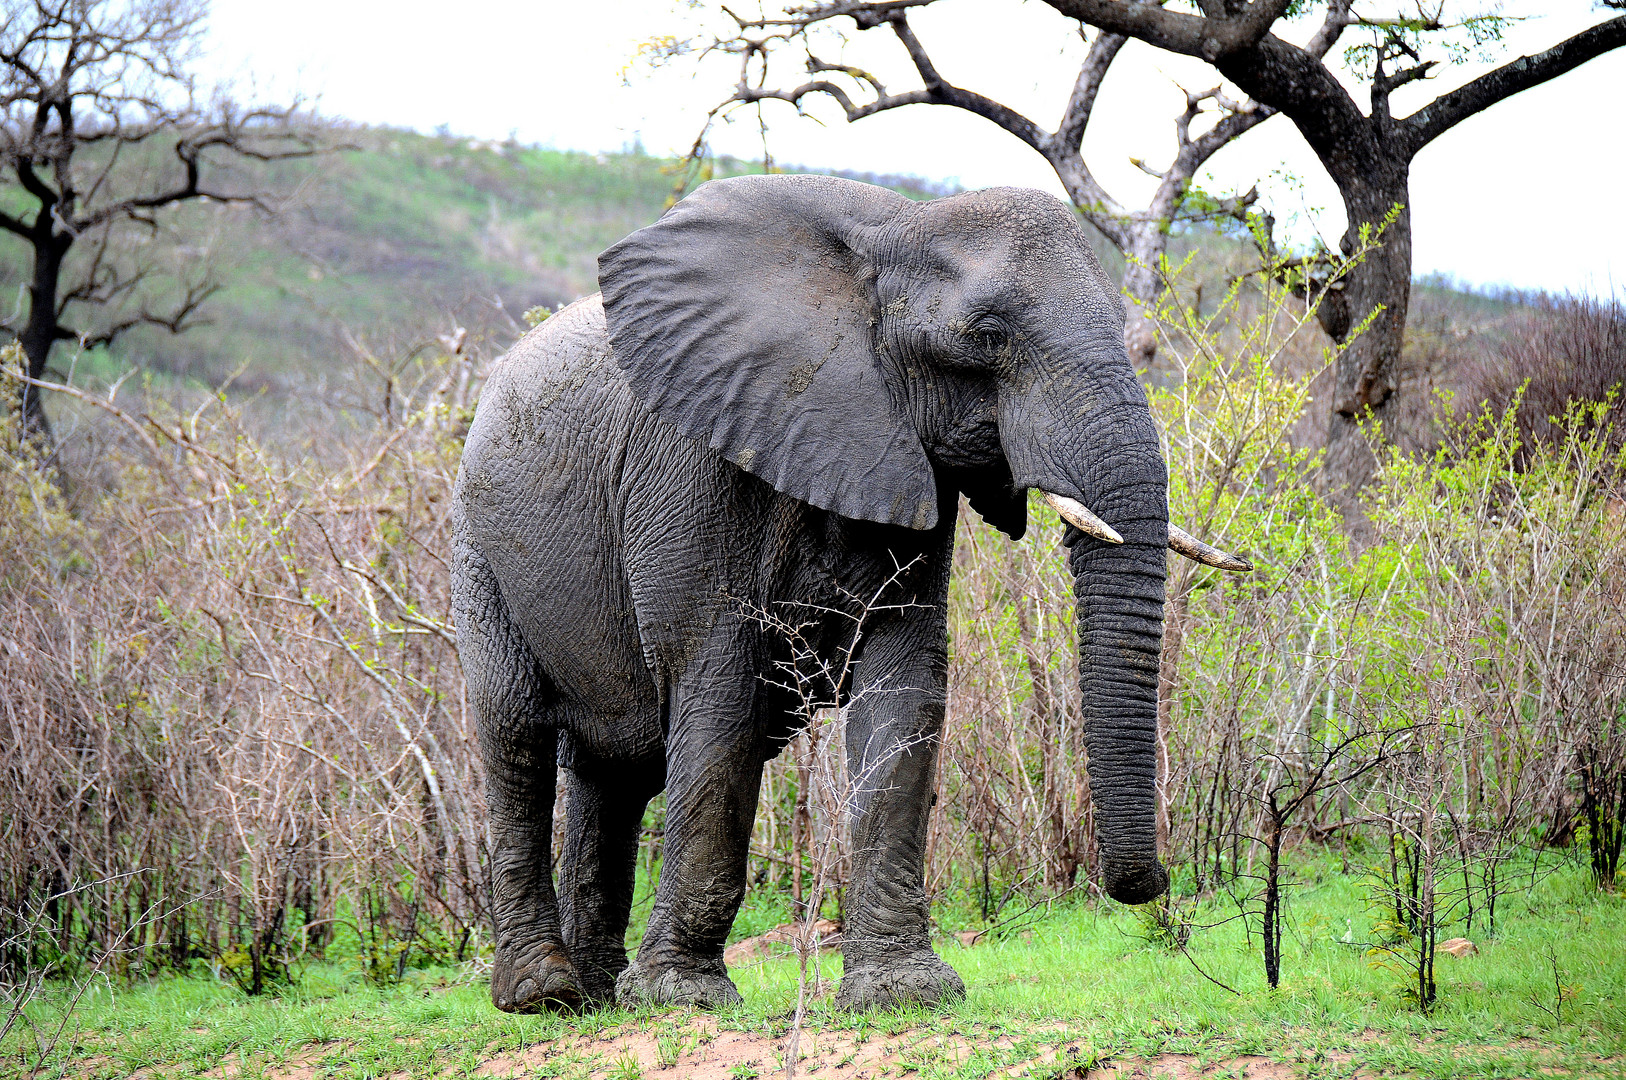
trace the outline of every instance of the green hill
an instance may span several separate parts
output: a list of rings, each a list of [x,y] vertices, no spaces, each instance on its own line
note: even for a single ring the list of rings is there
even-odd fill
[[[374,409],[380,383],[376,368],[403,363],[460,325],[480,355],[496,354],[524,329],[522,314],[537,304],[555,307],[596,289],[596,258],[601,249],[659,216],[673,188],[672,162],[637,151],[597,155],[386,129],[335,130],[333,139],[353,146],[312,160],[243,165],[224,187],[275,192],[279,212],[269,215],[242,205],[192,203],[171,212],[146,256],[181,272],[199,272],[206,262],[222,287],[204,308],[205,323],[179,336],[144,329],[129,333],[107,354],[79,355],[68,345],[58,347],[56,371],[110,378],[133,367],[149,372],[154,392],[164,396],[215,387],[231,377],[237,394],[260,394],[262,416],[299,410],[314,433],[333,415]],[[1173,238],[1171,258],[1200,247],[1193,277],[1217,298],[1230,278],[1257,264],[1250,247],[1204,227]],[[1432,283],[1420,288],[1420,298],[1451,325],[1493,323],[1508,305]],[[21,242],[0,233],[0,291],[20,297],[27,266]],[[957,190],[914,178],[847,174],[893,187],[916,199]],[[1097,245],[1109,273],[1122,273],[1122,258],[1103,243]],[[750,171],[750,164],[731,160],[717,164],[722,175]],[[0,188],[0,204],[11,206],[21,193]]]
[[[522,312],[535,304],[557,305],[593,288],[595,254],[607,244],[658,216],[670,185],[658,160],[635,153],[605,157],[372,130],[343,136],[360,147],[307,161],[261,166],[232,184],[277,192],[282,202],[276,215],[219,203],[190,206],[173,218],[165,240],[181,259],[210,259],[223,286],[204,309],[207,323],[179,336],[155,331],[132,332],[105,358],[88,358],[95,367],[137,366],[215,384],[246,365],[236,385],[285,393],[318,384],[359,346],[390,357],[461,324],[485,344],[514,335]],[[4,276],[20,278],[20,267],[6,266]]]
[[[321,388],[362,350],[393,359],[461,325],[482,349],[499,349],[523,329],[522,312],[539,303],[553,308],[596,289],[596,255],[608,245],[659,216],[674,185],[668,162],[637,151],[597,155],[391,130],[336,132],[335,137],[355,146],[312,160],[266,164],[244,169],[223,186],[274,191],[281,205],[273,216],[239,205],[191,203],[166,219],[161,260],[192,271],[208,259],[222,287],[204,309],[206,323],[179,336],[144,330],[131,332],[106,356],[74,357],[72,347],[61,347],[54,364],[106,374],[133,366],[214,386],[241,369],[234,386],[281,396]],[[0,289],[15,296],[26,278],[25,248],[14,237],[0,235]],[[947,192],[907,177],[866,177],[922,198]],[[718,171],[733,174],[750,170],[744,162],[724,161]]]

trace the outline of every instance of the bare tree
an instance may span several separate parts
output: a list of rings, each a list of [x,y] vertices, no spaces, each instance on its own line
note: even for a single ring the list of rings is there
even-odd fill
[[[11,174],[18,186],[0,212],[0,229],[21,240],[31,264],[26,291],[11,316],[0,322],[21,343],[30,380],[43,378],[54,343],[71,339],[86,347],[109,344],[132,327],[147,325],[178,333],[196,322],[200,306],[218,289],[205,266],[159,289],[151,279],[165,276],[151,254],[138,254],[136,242],[159,232],[163,209],[201,198],[266,206],[260,194],[222,190],[214,181],[224,162],[233,156],[269,160],[315,153],[311,134],[298,126],[295,108],[240,108],[223,99],[200,104],[191,64],[207,10],[202,0],[6,0],[0,31],[0,174]],[[47,437],[50,431],[37,386],[24,382],[20,399],[26,430]]]
[[[734,15],[736,32],[708,43],[705,49],[739,56],[739,78],[731,96],[712,110],[691,155],[700,156],[712,123],[736,107],[780,100],[804,111],[810,99],[821,97],[836,102],[848,122],[916,104],[949,106],[983,117],[1019,139],[1047,159],[1074,205],[1128,260],[1124,281],[1127,347],[1138,368],[1148,368],[1156,356],[1158,337],[1149,312],[1164,288],[1158,265],[1166,251],[1171,226],[1180,221],[1245,216],[1257,192],[1225,199],[1198,197],[1194,177],[1217,151],[1273,115],[1276,109],[1249,100],[1235,101],[1219,88],[1185,92],[1187,107],[1175,120],[1177,146],[1173,161],[1161,171],[1137,159],[1134,163],[1160,181],[1145,209],[1132,209],[1106,191],[1084,160],[1081,147],[1104,78],[1128,38],[1122,33],[1102,32],[1091,41],[1055,131],[1048,131],[1010,106],[946,80],[908,20],[909,9],[925,7],[937,0],[891,0],[870,3],[828,0],[821,3],[789,5],[776,14],[750,19]],[[820,48],[845,41],[836,20],[850,20],[860,32],[884,28],[896,38],[911,65],[903,77],[920,83],[919,89],[893,90],[874,72],[821,58]],[[781,87],[770,83],[771,59],[777,50],[801,48],[808,79],[797,86]],[[1309,47],[1325,54],[1343,28],[1339,23]],[[1219,118],[1201,134],[1192,134],[1201,117],[1214,115],[1206,106],[1215,106]]]
[[[1341,343],[1358,327],[1366,327],[1340,355],[1329,423],[1327,475],[1336,490],[1353,491],[1370,477],[1374,463],[1357,426],[1364,416],[1391,416],[1395,369],[1403,340],[1411,277],[1410,166],[1417,154],[1445,131],[1514,94],[1557,77],[1626,42],[1626,15],[1608,19],[1534,56],[1522,56],[1432,100],[1406,117],[1391,115],[1391,94],[1432,75],[1441,61],[1422,56],[1427,47],[1493,39],[1507,20],[1493,6],[1448,18],[1444,1],[1417,3],[1409,13],[1398,0],[1389,18],[1356,14],[1352,0],[1326,0],[1323,26],[1306,46],[1293,45],[1272,31],[1304,5],[1303,0],[1197,0],[1198,14],[1168,10],[1159,4],[1118,0],[1046,0],[1055,10],[1109,33],[1134,37],[1166,50],[1204,59],[1263,107],[1282,112],[1296,125],[1340,190],[1349,222],[1341,244],[1346,253],[1361,245],[1361,236],[1388,220],[1381,249],[1348,270],[1338,297],[1320,308],[1322,325]],[[1324,59],[1330,39],[1349,26],[1362,26],[1370,38],[1346,54],[1347,67],[1369,87],[1370,107],[1365,113]],[[1621,9],[1621,0],[1609,0],[1603,6]]]

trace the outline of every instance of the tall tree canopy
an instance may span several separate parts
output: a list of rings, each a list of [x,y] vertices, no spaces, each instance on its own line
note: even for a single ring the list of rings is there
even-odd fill
[[[1521,56],[1431,100],[1406,116],[1394,116],[1390,99],[1398,89],[1431,77],[1443,60],[1426,52],[1496,35],[1505,19],[1494,6],[1453,12],[1449,3],[1395,5],[1392,14],[1377,15],[1378,5],[1357,13],[1351,0],[1197,0],[1195,14],[1133,0],[1045,0],[1058,11],[1108,32],[1138,38],[1162,49],[1201,58],[1260,103],[1284,114],[1294,123],[1339,189],[1348,219],[1342,245],[1345,254],[1359,247],[1361,234],[1390,219],[1378,249],[1347,271],[1340,294],[1320,312],[1324,327],[1340,342],[1363,322],[1367,326],[1340,356],[1329,421],[1328,478],[1348,492],[1369,478],[1372,460],[1357,426],[1363,418],[1388,416],[1409,301],[1412,256],[1409,175],[1417,152],[1460,122],[1519,92],[1552,79],[1626,43],[1626,15],[1608,18],[1534,56]],[[1353,26],[1363,29],[1365,40],[1344,55],[1345,67],[1367,86],[1368,106],[1362,109],[1315,43]],[[1295,45],[1276,32],[1289,17],[1313,12],[1318,9],[1323,23],[1309,46]]]
[[[1357,11],[1353,0],[1044,0],[1056,12],[1097,31],[1058,126],[1051,131],[1016,110],[954,81],[940,71],[909,21],[912,13],[942,0],[828,0],[783,6],[757,18],[736,17],[737,31],[705,44],[740,57],[739,78],[731,96],[712,115],[737,105],[781,101],[801,108],[815,96],[834,100],[849,122],[910,105],[941,105],[974,112],[1005,129],[1044,156],[1081,212],[1131,259],[1124,291],[1142,304],[1158,295],[1155,268],[1171,223],[1192,210],[1196,174],[1220,148],[1278,112],[1295,124],[1340,191],[1348,220],[1341,251],[1321,254],[1334,265],[1362,246],[1362,235],[1382,227],[1381,243],[1353,265],[1336,267],[1343,281],[1317,313],[1332,337],[1349,345],[1340,355],[1330,407],[1328,473],[1335,490],[1350,491],[1370,475],[1371,459],[1358,426],[1364,418],[1389,416],[1408,306],[1412,259],[1409,173],[1418,151],[1465,119],[1626,43],[1626,17],[1607,18],[1535,55],[1507,62],[1399,117],[1390,106],[1396,92],[1433,77],[1443,64],[1481,54],[1512,20],[1494,3],[1380,1]],[[1129,38],[1205,61],[1240,94],[1215,89],[1188,95],[1189,108],[1177,121],[1177,152],[1149,205],[1133,210],[1108,195],[1085,161],[1080,147],[1106,70]],[[814,34],[830,26],[892,33],[909,63],[897,79],[835,61]],[[771,81],[769,57],[791,46],[805,52],[806,80],[788,86]],[[1152,354],[1151,330],[1132,313],[1126,335],[1142,363]],[[1209,101],[1220,107],[1218,121],[1194,136],[1194,121]],[[1243,196],[1218,206],[1236,212],[1252,200]],[[1626,0],[1601,0],[1599,7],[1622,9]],[[1347,85],[1364,86],[1365,108]],[[1201,199],[1196,206],[1211,213],[1216,203]],[[1049,51],[1049,42],[1034,42],[1035,54]]]

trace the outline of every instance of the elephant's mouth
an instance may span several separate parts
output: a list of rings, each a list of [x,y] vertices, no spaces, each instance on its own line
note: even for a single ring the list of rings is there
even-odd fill
[[[1168,526],[1168,547],[1180,555],[1207,566],[1233,572],[1248,572],[1253,570],[1252,564],[1247,560],[1201,541],[1171,522]],[[1087,535],[1110,544],[1123,544],[1123,537],[1079,500],[1042,490],[1046,500],[1063,519]]]

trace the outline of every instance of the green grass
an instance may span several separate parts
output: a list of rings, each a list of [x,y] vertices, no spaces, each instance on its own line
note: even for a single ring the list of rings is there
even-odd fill
[[[1147,943],[1135,912],[1113,904],[1062,904],[1004,939],[966,949],[946,933],[937,948],[966,979],[968,998],[950,1010],[856,1017],[814,1009],[810,1029],[913,1038],[961,1034],[984,1049],[962,1064],[924,1052],[911,1066],[924,1077],[983,1076],[998,1066],[1041,1059],[1035,1075],[1065,1072],[1067,1064],[1181,1053],[1217,1062],[1253,1053],[1289,1062],[1303,1075],[1406,1074],[1425,1076],[1618,1075],[1626,1048],[1626,897],[1596,893],[1579,871],[1565,869],[1503,899],[1501,934],[1467,958],[1439,957],[1440,1003],[1425,1015],[1406,998],[1400,975],[1375,964],[1357,942],[1368,932],[1360,882],[1326,862],[1300,866],[1303,885],[1293,893],[1282,988],[1265,990],[1260,955],[1235,921],[1195,934],[1187,956]],[[131,987],[100,985],[78,1007],[73,1044],[43,1075],[124,1076],[140,1068],[176,1076],[208,1073],[230,1064],[245,1076],[288,1074],[295,1064],[313,1064],[316,1076],[465,1076],[495,1055],[572,1035],[647,1032],[659,1038],[661,1059],[676,1057],[690,1019],[683,1013],[609,1011],[577,1018],[507,1016],[490,1007],[482,977],[450,967],[410,971],[404,983],[383,990],[366,984],[352,964],[329,962],[305,967],[293,985],[254,1000],[205,976],[163,979]],[[796,999],[795,963],[778,959],[733,971],[746,1006],[717,1020],[722,1029],[783,1034]],[[607,1051],[595,1058],[556,1057],[548,1064],[561,1075],[632,1075],[636,1061]],[[1555,965],[1566,994],[1561,1020],[1553,1015]],[[1204,904],[1198,918],[1216,921],[1231,912],[1225,905]],[[18,1062],[15,1037],[0,1057],[0,1072]],[[1197,972],[1193,963],[1242,992],[1234,996]],[[839,976],[839,957],[822,960],[824,978]],[[45,1022],[60,1002],[37,1005],[36,1021]]]

